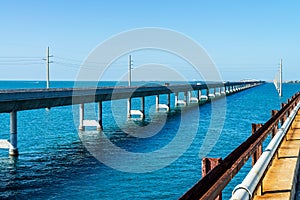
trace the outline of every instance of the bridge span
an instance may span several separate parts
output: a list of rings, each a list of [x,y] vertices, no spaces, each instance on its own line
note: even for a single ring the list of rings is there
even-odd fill
[[[120,99],[128,99],[128,110],[127,114],[129,118],[136,114],[142,119],[144,118],[145,102],[145,97],[150,96],[156,96],[156,110],[163,109],[167,112],[170,110],[170,94],[175,93],[175,106],[180,106],[185,107],[195,103],[200,104],[208,102],[214,99],[218,98],[238,92],[265,83],[262,81],[244,81],[240,82],[211,83],[203,84],[174,84],[127,87],[108,87],[86,88],[64,88],[42,89],[5,90],[0,90],[0,113],[10,113],[10,140],[0,140],[0,148],[8,148],[10,156],[18,156],[17,135],[17,112],[19,111],[72,105],[76,104],[80,104],[79,121],[79,129],[84,130],[86,126],[93,126],[100,130],[102,129],[102,102]],[[86,120],[84,117],[84,103],[98,103],[98,120]],[[140,110],[131,110],[131,98],[141,98],[141,106]],[[167,104],[160,104],[159,95],[167,95]],[[179,93],[183,93],[184,99],[179,99]]]

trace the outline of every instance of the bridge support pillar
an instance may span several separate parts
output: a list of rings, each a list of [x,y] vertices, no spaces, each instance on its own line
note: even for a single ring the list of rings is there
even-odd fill
[[[95,127],[98,129],[96,130],[102,130],[102,102],[100,103],[99,101],[98,108],[98,120],[85,120],[84,114],[85,110],[84,108],[84,104],[80,104],[79,107],[79,129],[80,131],[84,131],[86,126]]]
[[[80,104],[79,107],[79,130],[85,131],[83,130],[85,129],[83,124],[84,118],[84,104]]]
[[[145,96],[141,97],[141,107],[142,117],[140,118],[145,119],[145,97],[143,97]]]
[[[17,139],[17,113],[16,111],[12,111],[10,114],[10,145],[11,143],[9,150],[9,155],[14,156],[18,156]]]
[[[97,126],[97,130],[103,130],[102,119],[103,110],[101,109],[103,109],[102,105],[102,101],[101,101],[99,102],[98,103],[98,120],[99,126]]]
[[[199,92],[198,91],[190,91],[189,100],[190,103],[198,103],[199,101]],[[194,97],[194,96],[193,92],[194,94],[196,92],[196,97]]]
[[[130,101],[133,99],[129,98],[128,97],[127,104],[127,115],[128,119],[140,117],[137,119],[143,119],[141,120],[145,119],[144,110],[145,112],[145,97],[141,97],[141,109],[136,110],[132,110],[132,105],[131,107],[132,102]]]
[[[222,87],[221,87],[220,91],[221,89],[221,95],[226,95],[226,87],[224,86]]]
[[[160,104],[160,96],[158,95],[156,95],[156,111],[161,111],[159,110],[164,109],[167,113],[170,109],[170,94],[166,94],[168,95],[167,98],[167,104]]]
[[[170,105],[171,98],[171,94],[169,92],[167,95],[167,105],[170,109],[171,103]]]
[[[159,95],[156,95],[156,111],[159,111],[159,105],[160,99]]]
[[[175,95],[175,107],[179,107],[183,105],[184,106],[186,106],[186,100],[185,102],[186,96],[186,92],[184,92],[184,100],[179,100],[179,92],[176,92]]]
[[[190,92],[189,91],[185,91],[184,94],[184,102],[186,102],[186,105],[184,106],[187,106],[189,102],[189,94]]]
[[[127,103],[127,117],[130,118],[131,118],[131,98],[128,98]]]

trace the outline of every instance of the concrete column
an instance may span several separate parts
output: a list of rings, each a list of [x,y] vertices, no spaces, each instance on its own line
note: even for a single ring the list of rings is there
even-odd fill
[[[199,100],[201,96],[201,90],[198,90],[197,95],[197,99]]]
[[[131,98],[128,98],[127,103],[127,117],[130,118],[131,118]]]
[[[79,107],[79,130],[83,130],[82,131],[86,128],[83,126],[84,116],[84,104],[80,104]]]
[[[159,109],[159,95],[156,95],[156,111],[160,110]]]
[[[143,114],[142,119],[145,119],[145,97],[143,97],[145,96],[141,97],[141,111]]]
[[[171,96],[169,92],[167,95],[167,105],[169,108],[170,111],[170,97],[171,99],[170,95]]]
[[[177,91],[175,94],[175,108],[177,106],[178,100],[178,95],[179,95]]]
[[[188,96],[189,91],[185,91],[184,94],[184,101],[186,102],[186,106],[187,106],[189,102],[188,103],[189,99],[188,98],[189,94]]]
[[[98,119],[99,127],[98,125],[97,130],[103,130],[102,120],[102,116],[103,110],[101,109],[103,109],[102,105],[102,101],[98,102]]]
[[[14,156],[18,156],[17,139],[17,113],[16,111],[12,111],[10,114],[10,142],[11,146],[9,150],[9,155]]]

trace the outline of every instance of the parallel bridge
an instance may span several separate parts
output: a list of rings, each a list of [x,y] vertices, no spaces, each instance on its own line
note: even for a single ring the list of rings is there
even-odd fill
[[[260,81],[254,81],[252,82],[236,82],[216,83],[195,85],[183,84],[164,86],[158,86],[114,87],[81,88],[62,88],[40,89],[5,90],[0,90],[0,113],[9,113],[13,111],[18,111],[43,108],[72,105],[76,104],[97,102],[121,99],[132,98],[174,93],[185,92],[195,90],[200,91],[204,90],[209,91],[206,93],[207,97],[209,93],[215,94],[217,88],[229,94],[234,93],[240,90],[244,87],[254,86],[264,83]]]
[[[150,86],[130,87],[108,87],[86,88],[73,88],[39,89],[9,90],[0,90],[0,113],[10,113],[10,140],[0,140],[0,148],[8,148],[10,155],[14,156],[18,155],[17,140],[17,111],[36,109],[47,108],[80,104],[79,108],[80,110],[79,129],[84,130],[86,126],[95,126],[98,130],[102,130],[102,102],[120,99],[128,99],[128,118],[138,114],[142,120],[144,118],[145,102],[145,97],[150,96],[156,96],[156,110],[163,109],[167,112],[171,110],[170,105],[170,94],[175,93],[175,106],[187,106],[190,104],[210,102],[213,99],[232,94],[264,83],[261,81],[246,81],[244,82],[208,83],[206,84],[171,84]],[[98,120],[86,120],[84,117],[84,103],[98,103]],[[141,98],[141,106],[140,110],[131,110],[131,98]],[[159,97],[161,95],[168,95],[167,104],[160,104]],[[179,99],[179,93],[184,93],[184,99]]]

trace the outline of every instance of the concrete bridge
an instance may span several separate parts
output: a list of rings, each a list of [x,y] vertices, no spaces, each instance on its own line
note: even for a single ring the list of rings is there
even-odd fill
[[[169,84],[156,86],[126,87],[108,87],[86,88],[67,88],[45,89],[4,90],[0,90],[0,113],[10,113],[10,140],[0,140],[0,148],[8,148],[10,156],[18,156],[17,135],[17,113],[18,111],[71,105],[80,104],[80,110],[79,129],[83,131],[86,126],[95,126],[98,130],[102,130],[102,102],[120,99],[128,99],[128,112],[127,117],[132,117],[133,115],[137,115],[142,119],[144,118],[145,102],[145,97],[150,96],[156,96],[156,110],[165,109],[167,112],[172,109],[170,106],[170,94],[175,93],[175,106],[189,106],[189,104],[202,103],[208,102],[213,99],[218,98],[238,92],[265,83],[261,81],[243,81],[241,82],[209,83],[205,84]],[[98,103],[98,120],[86,120],[84,117],[84,103]],[[140,110],[131,110],[131,98],[141,98],[141,105]],[[159,95],[168,95],[167,104],[160,104]],[[179,100],[179,93],[183,93],[184,98]]]

